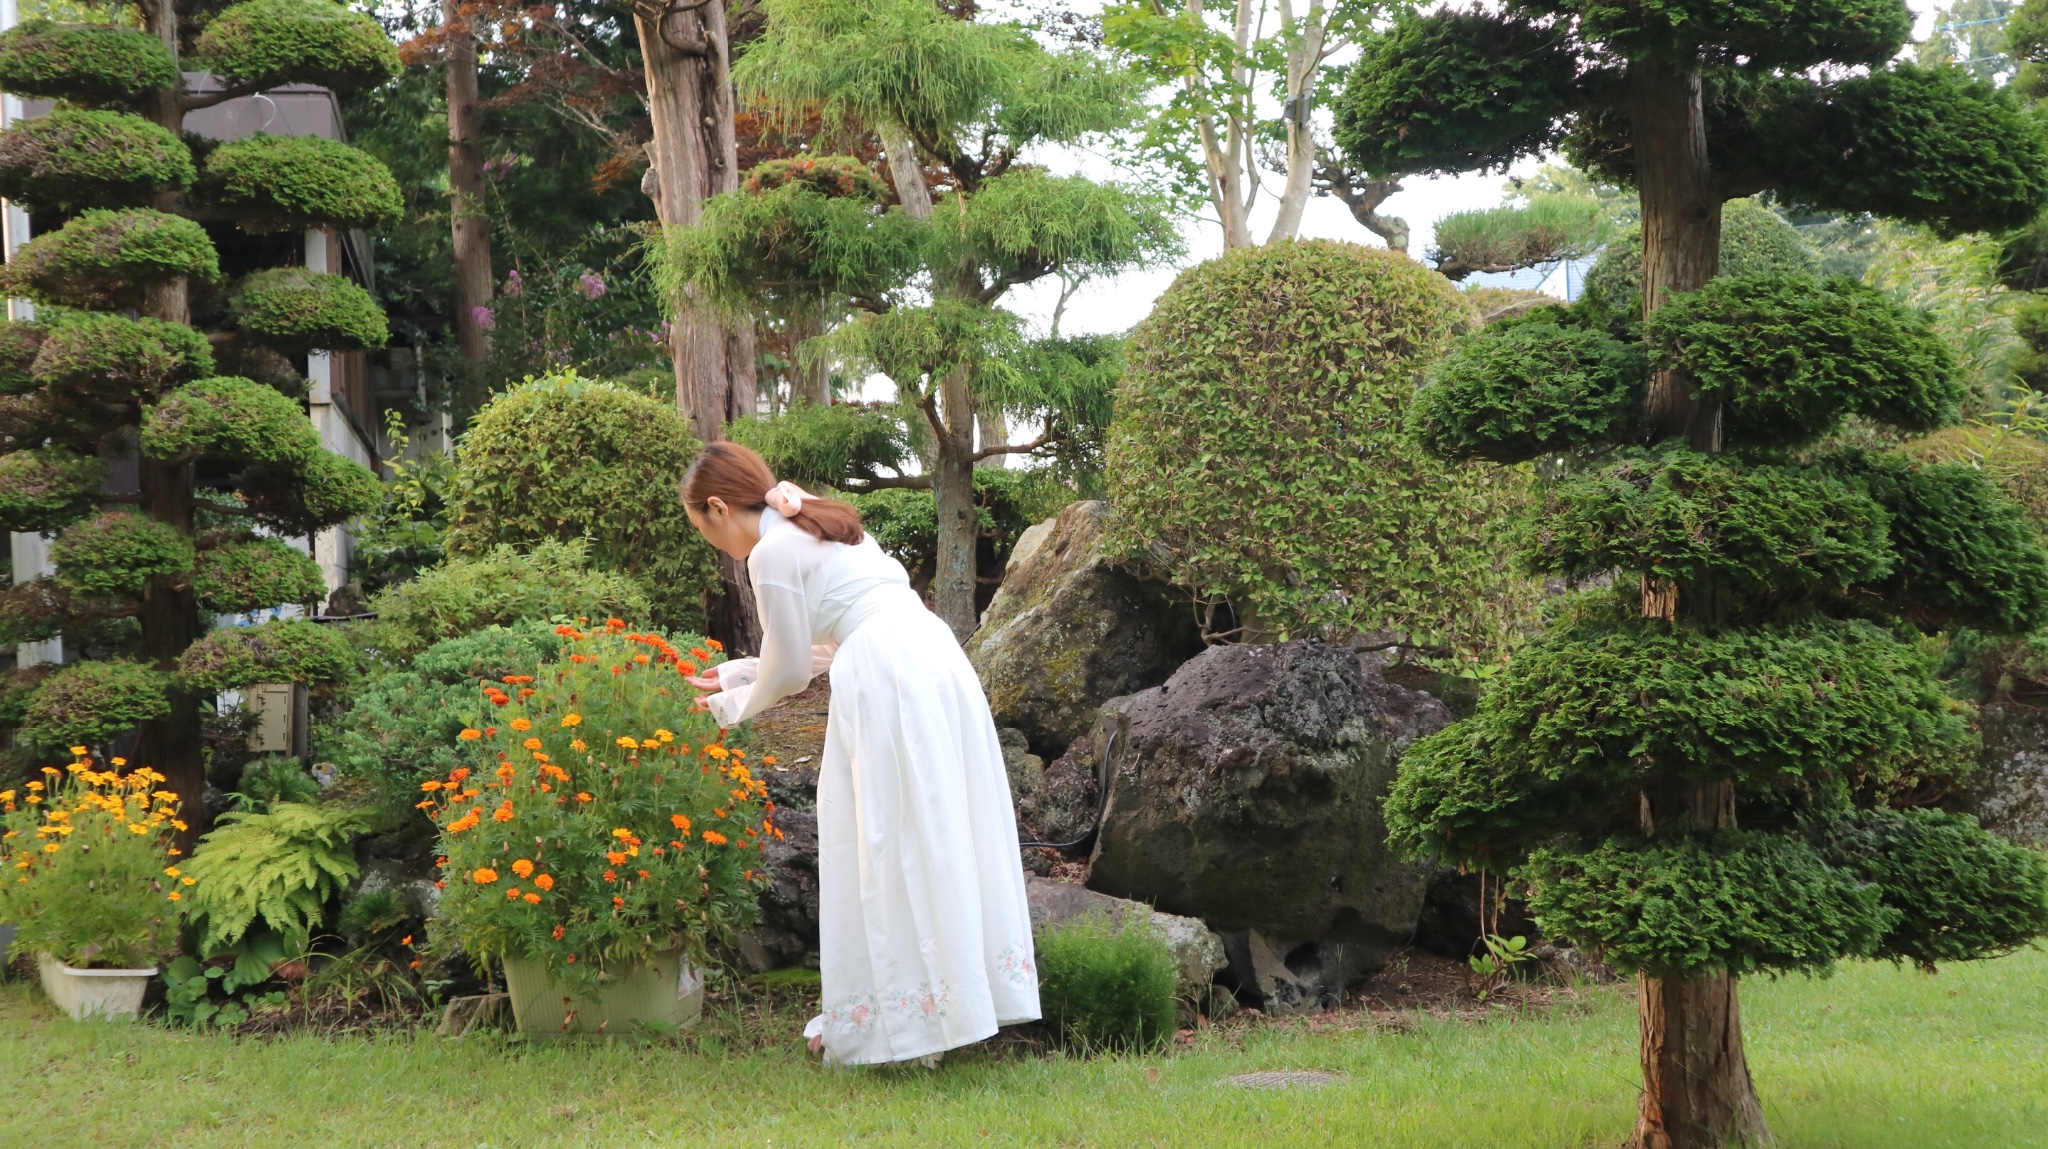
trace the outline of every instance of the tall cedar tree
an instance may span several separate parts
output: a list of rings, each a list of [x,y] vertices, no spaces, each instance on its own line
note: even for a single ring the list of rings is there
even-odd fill
[[[1106,422],[1107,379],[1076,356],[1027,342],[1018,316],[995,306],[1010,289],[1051,275],[1084,278],[1175,251],[1177,240],[1163,203],[1114,185],[1055,175],[1018,161],[1028,147],[1116,129],[1130,118],[1133,84],[1085,49],[1046,50],[1020,24],[961,20],[927,0],[768,0],[765,29],[741,57],[734,75],[743,93],[792,123],[816,115],[851,139],[880,135],[896,204],[885,205],[883,185],[857,160],[841,156],[763,164],[738,190],[708,203],[697,226],[672,232],[667,276],[674,287],[736,310],[802,316],[822,306],[857,308],[858,316],[825,341],[843,360],[887,374],[904,406],[929,434],[928,478],[937,504],[939,543],[932,592],[936,611],[963,640],[975,627],[977,513],[972,472],[977,461],[1045,447],[1086,422]],[[1022,445],[975,433],[990,412],[1042,419],[1042,433]],[[926,169],[943,173],[934,199]]]
[[[0,527],[54,533],[55,575],[12,587],[0,600],[0,641],[95,635],[118,656],[49,672],[25,701],[21,737],[44,752],[71,743],[102,744],[141,724],[138,760],[159,769],[185,798],[192,835],[204,829],[201,715],[209,694],[258,682],[335,679],[353,663],[340,636],[303,620],[207,633],[205,615],[320,599],[325,590],[318,567],[275,535],[306,535],[373,509],[380,489],[368,469],[325,450],[299,399],[305,385],[288,356],[382,346],[386,319],[369,295],[344,277],[289,267],[258,270],[227,283],[209,227],[247,263],[264,252],[257,235],[292,253],[306,228],[369,228],[397,216],[398,187],[380,162],[335,140],[259,135],[219,145],[181,134],[187,112],[294,82],[341,88],[381,83],[397,71],[396,51],[376,23],[327,0],[250,0],[221,9],[161,2],[140,9],[144,29],[29,21],[0,35],[0,89],[60,101],[55,111],[0,132],[0,194],[67,222],[24,245],[0,276],[0,291],[41,304],[36,322],[0,326]],[[218,83],[194,89],[180,70],[209,70]]]
[[[1372,174],[1498,168],[1553,147],[1641,196],[1643,350],[1556,312],[1474,334],[1417,393],[1410,430],[1446,456],[1511,461],[1579,453],[1578,476],[1552,486],[1523,540],[1523,559],[1534,574],[1639,576],[1579,600],[1511,662],[1474,715],[1410,749],[1388,808],[1395,841],[1427,856],[1517,872],[1546,928],[1639,975],[1643,1091],[1634,1144],[1646,1148],[1763,1144],[1770,1138],[1743,1054],[1735,980],[1747,972],[1819,968],[1853,954],[1936,963],[2011,950],[2048,927],[2048,870],[2040,856],[1994,839],[1969,819],[1900,806],[1969,768],[1975,741],[1965,709],[1945,698],[1907,630],[1956,623],[2010,633],[2048,622],[2048,558],[2017,512],[1977,471],[1824,448],[1849,415],[1912,432],[1953,421],[1961,394],[1952,359],[1925,321],[1854,282],[1788,275],[1716,279],[1722,202],[1768,189],[1817,207],[1913,220],[1948,234],[2023,224],[2048,200],[2048,142],[2012,99],[1961,70],[1890,63],[1912,23],[1899,0],[1513,0],[1501,7],[1406,16],[1365,46],[1339,110],[1339,138],[1358,167]]]

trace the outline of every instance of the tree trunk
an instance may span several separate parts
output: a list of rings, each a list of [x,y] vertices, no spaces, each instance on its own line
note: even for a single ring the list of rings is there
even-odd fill
[[[1638,1125],[1630,1149],[1725,1149],[1730,1146],[1763,1146],[1772,1141],[1746,1063],[1740,1023],[1736,978],[1724,973],[1696,979],[1639,978],[1640,1053],[1644,1082]]]
[[[1714,188],[1707,156],[1700,74],[1696,66],[1683,72],[1666,63],[1647,58],[1630,61],[1627,98],[1642,217],[1642,304],[1646,319],[1673,293],[1694,289],[1711,279],[1717,271],[1722,205]],[[1652,378],[1646,411],[1654,439],[1685,437],[1700,451],[1719,450],[1720,412],[1717,404],[1703,404],[1694,397],[1684,373],[1665,370]]]
[[[949,404],[945,422],[954,430],[938,430],[937,461],[932,475],[937,519],[937,557],[930,586],[934,610],[964,645],[978,625],[976,606],[976,552],[978,518],[974,500],[972,451],[968,435],[959,432],[972,428],[972,416]],[[965,397],[966,381],[949,378],[943,392],[945,401]]]
[[[650,147],[657,213],[665,227],[696,224],[704,199],[737,188],[737,153],[728,41],[723,0],[712,0],[700,7],[678,11],[635,8],[635,22],[643,57],[652,132]],[[755,396],[755,350],[752,323],[721,316],[705,302],[688,296],[678,301],[669,344],[677,383],[676,402],[701,442],[723,439],[726,422],[752,413]],[[744,564],[720,555],[722,591],[706,599],[707,629],[737,655],[759,649],[760,625]]]
[[[135,764],[151,766],[166,777],[165,787],[178,794],[187,830],[180,835],[180,844],[189,851],[212,822],[203,800],[206,779],[202,729],[202,698],[179,685],[168,690],[169,713],[142,725]],[[188,580],[158,575],[146,583],[140,617],[143,659],[159,671],[174,671],[180,655],[201,636],[196,598]],[[163,464],[143,456],[139,461],[141,508],[149,517],[168,523],[188,537],[192,536],[194,469],[191,464]]]
[[[1321,3],[1311,3],[1306,19],[1297,24],[1291,0],[1280,0],[1279,11],[1283,24],[1295,27],[1293,40],[1288,47],[1286,70],[1286,101],[1282,117],[1286,135],[1286,172],[1275,221],[1267,242],[1296,239],[1313,184],[1317,147],[1312,133],[1311,112],[1316,81],[1322,61],[1325,35],[1324,15]]]
[[[978,449],[984,449],[1009,444],[1009,426],[1001,410],[993,406],[984,406],[977,410],[975,420],[978,432]],[[1005,455],[995,454],[976,462],[973,466],[980,467],[1002,468],[1007,465]]]
[[[473,370],[480,369],[488,352],[488,337],[479,319],[479,310],[490,306],[494,280],[482,156],[477,140],[481,133],[476,46],[471,26],[461,13],[460,0],[443,0],[447,71],[448,160],[454,275],[453,293],[457,342],[461,358]]]
[[[815,406],[829,406],[832,400],[830,384],[830,361],[822,357],[806,363],[801,349],[805,342],[823,335],[825,324],[822,310],[807,307],[790,315],[786,328],[792,361],[790,405],[794,406],[799,400]]]

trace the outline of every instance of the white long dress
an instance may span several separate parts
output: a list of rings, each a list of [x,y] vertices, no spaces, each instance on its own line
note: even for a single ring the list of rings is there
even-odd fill
[[[981,685],[950,629],[922,605],[902,566],[868,537],[856,545],[823,542],[768,509],[748,564],[764,629],[761,657],[725,663],[709,708],[722,726],[734,726],[801,689],[828,663],[832,693],[817,799],[823,1015],[812,1023],[832,1064],[875,1064],[922,1058],[992,1036],[999,1026],[1040,1017],[1034,954],[1011,799],[1000,744]]]

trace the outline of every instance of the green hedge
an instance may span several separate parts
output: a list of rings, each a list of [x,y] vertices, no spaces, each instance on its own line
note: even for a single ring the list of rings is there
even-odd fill
[[[310,271],[300,267],[284,267],[258,272],[244,279],[229,300],[229,313],[239,329],[252,340],[286,354],[297,355],[313,350],[360,350],[384,347],[388,338],[386,317],[369,293],[344,276]]]
[[[399,74],[401,61],[396,47],[375,19],[326,0],[250,0],[226,8],[206,24],[196,44],[196,57],[229,84],[266,89],[286,84],[312,84],[339,91],[376,86]]]
[[[188,187],[196,175],[190,151],[179,137],[145,118],[127,113],[59,107],[45,116],[22,120],[0,133],[0,196],[24,204],[58,208],[88,205],[143,203],[157,192]]]
[[[316,137],[258,135],[219,145],[206,158],[196,194],[220,207],[246,232],[296,231],[317,227],[374,229],[397,221],[404,203],[395,179],[384,164],[367,153],[340,142]]]
[[[1533,321],[1498,323],[1464,340],[1429,374],[1408,410],[1406,430],[1426,451],[1449,460],[1484,459],[1507,463],[1610,446],[1622,438],[1638,421],[1648,378],[1647,357],[1639,344],[1617,340],[1600,331]]]
[[[587,544],[579,538],[567,542],[545,541],[524,552],[503,544],[473,557],[455,557],[379,594],[371,602],[396,651],[411,651],[492,626],[507,626],[534,619],[569,618],[645,618],[650,608],[645,590],[633,578],[593,568]]]
[[[76,594],[140,599],[150,579],[157,576],[182,576],[192,572],[195,556],[192,542],[171,525],[140,514],[112,510],[67,528],[51,545],[50,556],[56,566],[58,580]]]
[[[80,105],[133,105],[154,91],[175,88],[181,81],[178,67],[160,37],[151,32],[101,25],[67,25],[33,17],[0,34],[0,89],[22,96],[61,99]]]
[[[30,239],[0,271],[0,290],[46,303],[92,310],[107,310],[139,306],[145,286],[181,277],[210,282],[219,279],[218,256],[203,228],[194,221],[155,210],[138,208],[115,211],[99,209],[85,211],[57,230]]]

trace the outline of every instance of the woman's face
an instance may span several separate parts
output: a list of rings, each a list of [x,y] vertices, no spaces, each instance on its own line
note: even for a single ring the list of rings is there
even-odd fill
[[[686,506],[686,511],[692,524],[715,548],[736,559],[745,559],[759,540],[759,512],[735,511],[721,498],[712,496],[702,511]]]

